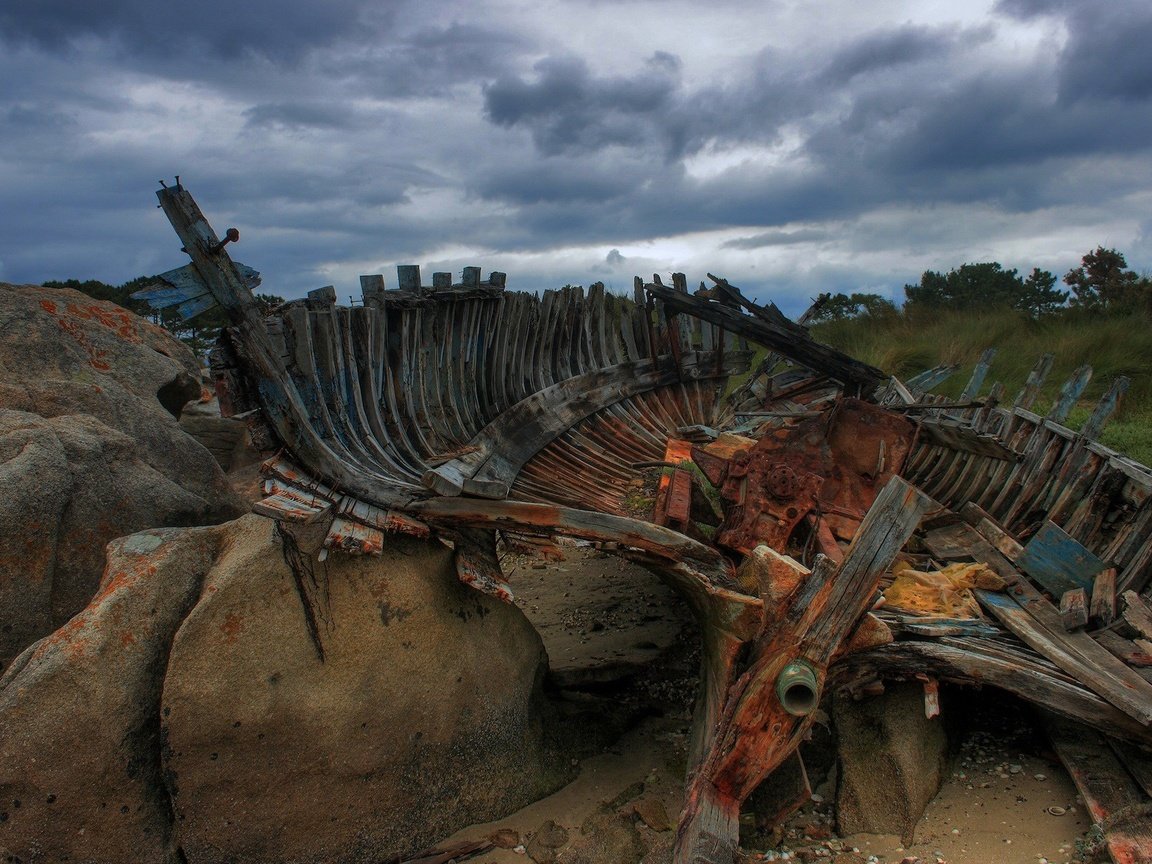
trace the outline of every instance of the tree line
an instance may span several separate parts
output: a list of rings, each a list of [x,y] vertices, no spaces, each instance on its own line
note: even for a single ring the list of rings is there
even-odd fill
[[[214,344],[222,328],[229,324],[222,307],[214,306],[190,319],[183,319],[173,307],[155,311],[144,301],[134,299],[130,296],[138,291],[155,286],[159,281],[157,276],[141,276],[119,285],[112,285],[96,280],[52,280],[42,283],[43,287],[74,289],[95,299],[114,303],[167,330],[174,336],[189,346],[197,356],[203,358]],[[265,314],[286,302],[284,298],[270,294],[256,294],[255,299]]]
[[[1129,269],[1124,255],[1116,250],[1099,246],[1081,257],[1081,265],[1068,271],[1061,280],[1067,291],[1057,287],[1057,277],[1049,271],[1034,267],[1027,276],[1021,277],[1016,269],[1004,269],[999,262],[964,264],[946,273],[925,270],[918,284],[905,284],[905,314],[923,311],[1012,309],[1034,318],[1071,313],[1138,313],[1152,316],[1152,280]],[[883,317],[899,315],[900,311],[891,300],[871,293],[839,293],[820,297],[809,320],[813,322],[841,320],[860,316]]]

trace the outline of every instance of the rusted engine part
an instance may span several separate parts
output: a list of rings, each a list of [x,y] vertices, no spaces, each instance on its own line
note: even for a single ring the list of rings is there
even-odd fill
[[[716,544],[746,554],[761,543],[784,552],[801,521],[809,520],[811,533],[824,553],[838,558],[837,540],[851,540],[881,487],[902,469],[916,434],[916,425],[903,416],[851,397],[837,401],[827,410],[770,431],[746,449],[733,449],[731,443],[693,447],[693,458],[728,503],[726,517],[716,535]]]

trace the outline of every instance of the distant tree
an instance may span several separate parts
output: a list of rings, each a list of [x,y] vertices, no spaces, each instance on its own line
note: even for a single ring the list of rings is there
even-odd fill
[[[1018,277],[1016,269],[1004,270],[998,262],[965,264],[944,274],[933,271],[925,271],[918,285],[904,285],[908,305],[922,308],[959,310],[985,307],[1005,307],[1018,308],[1024,291],[1024,282]]]
[[[1083,255],[1081,266],[1070,270],[1063,278],[1064,283],[1070,286],[1074,294],[1073,305],[1087,311],[1118,311],[1146,309],[1152,289],[1152,282],[1129,269],[1124,255],[1116,250],[1098,246],[1096,250]]]
[[[817,310],[809,319],[809,323],[841,320],[863,316],[884,317],[897,314],[896,306],[889,300],[877,294],[855,292],[851,294],[838,293],[827,295]]]
[[[1021,293],[1014,307],[1036,318],[1054,313],[1066,303],[1070,292],[1055,289],[1056,276],[1048,271],[1033,267],[1032,273],[1023,280]]]

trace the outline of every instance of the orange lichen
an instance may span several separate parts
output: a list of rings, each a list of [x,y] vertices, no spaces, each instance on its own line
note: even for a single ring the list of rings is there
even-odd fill
[[[221,633],[224,633],[226,644],[234,644],[237,640],[244,627],[243,619],[238,613],[232,612],[227,614],[224,621],[220,626]]]
[[[107,372],[112,368],[107,359],[108,352],[92,344],[82,322],[91,322],[112,331],[119,339],[135,344],[143,344],[145,332],[156,336],[164,331],[138,318],[128,311],[109,304],[94,302],[90,303],[68,302],[62,311],[55,301],[44,299],[40,301],[41,308],[49,314],[55,316],[58,324],[88,355],[89,364],[98,371]]]

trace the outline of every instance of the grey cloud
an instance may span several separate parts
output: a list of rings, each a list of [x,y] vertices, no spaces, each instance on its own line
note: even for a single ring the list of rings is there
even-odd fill
[[[748,250],[767,247],[784,246],[820,241],[828,237],[828,232],[821,229],[799,229],[794,231],[775,230],[756,234],[751,236],[732,239],[721,244],[721,248],[728,248]]]
[[[680,61],[671,54],[657,52],[635,76],[593,76],[584,60],[577,57],[551,57],[536,63],[534,81],[515,75],[503,75],[484,88],[485,113],[492,123],[506,128],[527,127],[540,151],[548,155],[599,150],[611,145],[650,143],[659,137],[661,111],[669,106],[680,88]]]
[[[410,32],[393,31],[386,40],[366,41],[355,49],[350,60],[347,51],[335,56],[322,56],[317,61],[325,73],[337,79],[352,76],[365,92],[388,98],[403,98],[415,96],[448,96],[458,87],[475,88],[480,81],[496,78],[515,64],[521,53],[532,48],[521,34],[507,30],[459,22],[440,27],[421,26]]]
[[[623,264],[628,259],[622,255],[618,249],[612,248],[607,254],[604,262],[612,267],[617,267]]]
[[[355,112],[345,105],[338,103],[304,101],[293,103],[265,103],[252,106],[243,112],[249,125],[253,127],[313,128],[333,130],[349,130],[359,125]]]
[[[1042,16],[1051,16],[1060,15],[1082,3],[1085,0],[999,0],[995,7],[995,11],[1015,18],[1024,19]]]
[[[1122,3],[1094,4],[1092,8],[1078,9],[1069,20],[1069,39],[1060,59],[1060,91],[1062,102],[1099,99],[1116,99],[1128,102],[1146,102],[1152,98],[1152,8],[1145,3],[1139,5]],[[1132,105],[1132,110],[1148,110],[1138,108]]]
[[[0,6],[0,37],[11,43],[30,43],[58,51],[89,37],[113,41],[127,54],[164,58],[195,56],[204,62],[259,57],[276,64],[294,62],[313,47],[356,32],[368,0],[330,0],[322,4],[290,4],[272,0],[249,0],[240,4],[223,0],[203,0],[175,15],[170,5],[143,0],[103,0],[100,4],[81,0],[39,0],[33,3],[11,3]]]
[[[955,28],[947,28],[906,25],[896,29],[870,33],[847,45],[835,55],[825,68],[821,77],[836,83],[843,83],[859,75],[886,70],[925,60],[939,60],[949,53],[963,37],[965,41],[988,39],[988,30],[961,32]]]

